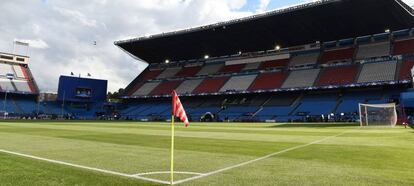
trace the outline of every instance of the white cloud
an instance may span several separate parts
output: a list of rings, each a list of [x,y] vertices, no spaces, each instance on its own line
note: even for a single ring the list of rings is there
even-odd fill
[[[90,19],[88,19],[85,15],[78,11],[74,10],[67,9],[58,7],[54,7],[53,9],[62,15],[67,17],[67,18],[71,19],[76,23],[80,23],[85,26],[92,27],[96,27],[96,20]]]
[[[59,75],[67,75],[71,72],[83,74],[91,73],[94,78],[108,79],[110,92],[125,87],[146,67],[145,63],[136,61],[113,44],[114,41],[127,38],[141,36],[147,33],[152,34],[217,22],[249,15],[253,12],[238,11],[246,4],[246,0],[138,0],[119,0],[115,1],[101,0],[73,0],[69,1],[61,0],[46,1],[36,0],[29,1],[25,0],[15,0],[11,1],[4,1],[0,7],[0,17],[8,19],[0,19],[0,25],[8,25],[0,27],[0,51],[9,52],[13,49],[12,42],[16,38],[23,41],[29,42],[32,49],[29,54],[31,58],[30,66],[41,91],[56,91]],[[97,45],[92,45],[95,40]]]
[[[44,49],[49,48],[49,46],[46,42],[41,39],[15,39],[15,41],[19,41],[24,43],[28,43],[30,47],[38,49]]]

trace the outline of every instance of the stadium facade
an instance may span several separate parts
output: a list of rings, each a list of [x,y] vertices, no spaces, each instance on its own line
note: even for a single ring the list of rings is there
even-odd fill
[[[127,87],[123,99],[127,106],[121,112],[122,118],[138,120],[167,120],[170,116],[170,93],[174,88],[183,97],[183,101],[192,120],[272,121],[313,121],[330,120],[353,121],[358,118],[358,103],[384,103],[395,102],[400,105],[400,114],[405,113],[401,109],[403,105],[400,99],[400,94],[408,91],[412,85],[411,69],[414,64],[414,26],[413,9],[399,0],[330,0],[310,3],[231,21],[139,38],[115,42],[116,45],[136,59],[149,63],[149,67],[137,76]]]

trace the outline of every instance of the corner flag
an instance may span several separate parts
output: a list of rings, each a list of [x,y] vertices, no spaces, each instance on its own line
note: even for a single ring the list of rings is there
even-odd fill
[[[174,183],[174,134],[174,123],[175,117],[179,117],[181,121],[183,121],[184,122],[186,127],[188,127],[189,123],[188,118],[185,111],[183,106],[175,90],[173,90],[172,95],[172,110],[171,129],[171,148],[170,175],[170,182],[172,186]]]
[[[189,123],[188,118],[185,111],[183,106],[175,90],[172,93],[172,115],[180,118],[180,120],[184,122],[186,127],[188,127]]]

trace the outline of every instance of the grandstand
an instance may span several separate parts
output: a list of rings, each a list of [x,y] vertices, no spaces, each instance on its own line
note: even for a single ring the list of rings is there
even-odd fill
[[[193,120],[200,120],[205,113],[213,113],[218,120],[249,121],[301,121],[337,119],[346,120],[355,120],[358,110],[357,103],[385,103],[399,99],[399,94],[410,87],[411,81],[410,70],[413,66],[414,46],[414,22],[412,11],[401,1],[373,0],[355,1],[320,1],[241,19],[195,28],[128,40],[115,42],[116,45],[138,58],[150,64],[126,89],[124,97],[127,110],[121,110],[122,115],[131,119],[142,119],[149,120],[154,117],[168,119],[168,94],[175,88],[183,98],[184,104],[189,105],[189,114]],[[148,112],[143,112],[139,108],[150,108]],[[148,99],[158,103],[147,103]],[[321,17],[325,17],[323,22],[318,21]],[[290,22],[294,19],[299,21]]]
[[[0,53],[0,96],[2,97],[0,109],[1,115],[6,114],[12,117],[17,115],[18,116],[32,114],[36,111],[36,101],[39,90],[31,72],[28,66],[30,57],[26,56],[18,55],[6,53]]]

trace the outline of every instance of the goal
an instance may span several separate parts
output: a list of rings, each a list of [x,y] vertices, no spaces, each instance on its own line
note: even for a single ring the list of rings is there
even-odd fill
[[[388,104],[359,104],[360,121],[360,125],[363,126],[389,126],[394,127],[397,123],[397,117],[396,104],[394,103],[390,103]]]

